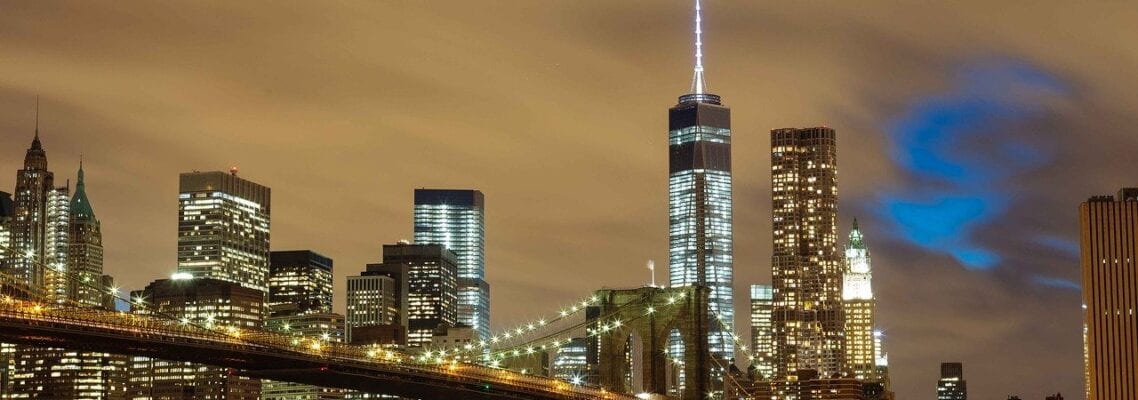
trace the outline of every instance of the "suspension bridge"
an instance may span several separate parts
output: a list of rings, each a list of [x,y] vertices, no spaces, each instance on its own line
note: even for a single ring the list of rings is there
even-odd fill
[[[47,301],[44,293],[29,287],[16,277],[0,272],[0,342],[16,344],[150,357],[163,360],[192,362],[230,369],[232,373],[251,377],[423,399],[461,398],[480,399],[619,399],[650,398],[706,399],[723,388],[712,383],[714,375],[722,382],[725,374],[711,374],[713,368],[725,372],[727,360],[717,360],[707,350],[707,326],[716,323],[728,328],[727,322],[714,317],[708,307],[709,288],[698,286],[675,288],[647,287],[623,290],[603,290],[545,317],[501,332],[488,340],[450,348],[439,348],[413,353],[386,347],[349,345],[317,337],[300,337],[283,333],[233,327],[206,321],[193,321],[161,313],[142,299],[125,299],[135,308],[152,307],[146,315],[81,306],[72,302]],[[568,381],[503,369],[511,360],[553,350],[569,343],[582,332],[596,343],[598,356],[593,379]],[[665,345],[669,336],[678,334],[685,344],[682,354],[668,354]],[[99,288],[117,296],[117,289]],[[744,355],[747,346],[737,344]]]

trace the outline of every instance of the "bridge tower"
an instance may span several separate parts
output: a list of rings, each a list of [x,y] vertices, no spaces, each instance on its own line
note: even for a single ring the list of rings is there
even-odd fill
[[[669,374],[669,365],[674,363],[667,358],[666,349],[670,333],[677,330],[684,343],[684,354],[680,368],[685,386],[680,399],[700,400],[710,389],[711,363],[708,344],[709,308],[710,288],[705,286],[687,286],[671,288],[647,287],[632,289],[604,289],[596,292],[598,303],[587,310],[588,324],[591,329],[607,327],[608,331],[597,336],[595,351],[598,356],[598,383],[613,392],[667,394],[670,381],[674,381],[680,374]]]

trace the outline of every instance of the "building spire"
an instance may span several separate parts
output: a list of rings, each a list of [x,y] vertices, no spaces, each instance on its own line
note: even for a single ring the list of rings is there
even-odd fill
[[[36,100],[35,125],[34,137],[32,145],[32,149],[42,149],[39,137],[39,122],[40,102],[38,94]]]
[[[695,3],[695,58],[694,72],[691,92],[694,94],[701,94],[705,93],[706,85],[702,60],[703,56],[702,51],[702,26],[701,5],[700,0],[696,0]]]

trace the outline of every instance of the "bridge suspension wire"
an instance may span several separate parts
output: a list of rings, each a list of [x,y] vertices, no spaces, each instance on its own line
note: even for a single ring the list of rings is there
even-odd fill
[[[586,320],[568,326],[525,342],[515,343],[492,351],[483,357],[483,361],[492,362],[494,358],[502,359],[533,354],[537,349],[548,350],[560,348],[562,339],[556,337],[562,334],[576,330],[587,325],[590,321]],[[618,313],[626,307],[643,302],[649,296],[644,296],[639,299],[621,305],[604,315],[598,317],[598,319],[606,319]],[[464,347],[452,347],[453,354],[462,354],[464,350],[469,354],[482,349],[468,349]],[[587,303],[582,301],[582,307],[596,302],[595,296]],[[565,344],[569,343],[572,337],[568,336],[564,338]],[[546,327],[554,326],[551,322],[542,326]],[[431,355],[427,355],[425,359],[432,359]],[[567,316],[558,319],[563,321]],[[522,354],[522,350],[528,351]],[[439,357],[433,357],[436,361]],[[445,348],[443,352],[449,351]],[[536,332],[534,330],[527,333]]]

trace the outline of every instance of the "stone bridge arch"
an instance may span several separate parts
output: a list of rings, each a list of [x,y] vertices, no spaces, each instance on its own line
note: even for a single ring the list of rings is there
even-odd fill
[[[657,394],[666,394],[668,387],[668,359],[665,350],[670,332],[674,330],[679,332],[684,344],[683,365],[685,387],[681,399],[700,400],[710,389],[710,355],[708,351],[709,305],[710,288],[703,286],[690,286],[671,288],[647,287],[632,289],[605,289],[596,292],[598,303],[588,311],[588,327],[593,330],[607,324],[609,330],[597,336],[598,380],[602,386],[616,392],[632,393],[636,390]],[[630,354],[640,371],[629,371],[629,363],[624,359],[630,336],[640,336],[641,342],[639,354]],[[625,378],[630,372],[636,383],[630,385]],[[620,326],[612,327],[613,320],[621,321]]]

